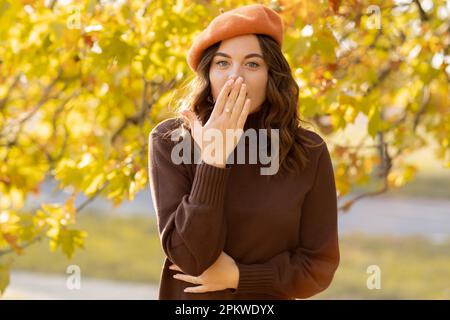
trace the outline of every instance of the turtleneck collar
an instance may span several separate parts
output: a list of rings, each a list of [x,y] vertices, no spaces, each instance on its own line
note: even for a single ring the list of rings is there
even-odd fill
[[[244,125],[244,131],[250,128],[257,129],[261,128],[259,123],[263,113],[263,108],[260,108],[259,110],[255,112],[248,115],[246,121]]]

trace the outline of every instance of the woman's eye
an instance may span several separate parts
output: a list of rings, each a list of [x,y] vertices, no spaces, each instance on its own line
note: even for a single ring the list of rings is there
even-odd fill
[[[217,62],[216,61],[216,65],[223,66],[225,66],[220,64],[222,63],[226,63],[227,61],[222,60]]]
[[[224,60],[219,60],[221,61],[218,61],[214,64],[221,66],[221,67],[226,66],[226,65],[228,62]],[[248,65],[250,65],[251,68],[255,68],[259,67],[259,64],[255,62],[249,62]]]

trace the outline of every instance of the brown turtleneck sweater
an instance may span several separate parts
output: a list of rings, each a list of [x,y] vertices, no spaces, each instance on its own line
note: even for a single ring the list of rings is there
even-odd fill
[[[166,256],[161,275],[159,299],[175,299],[179,300],[212,299],[238,300],[245,299],[285,299],[306,298],[325,290],[332,280],[339,263],[336,190],[332,164],[326,144],[308,148],[310,161],[307,168],[301,173],[272,178],[260,174],[259,164],[228,164],[226,168],[215,167],[202,162],[198,164],[174,164],[171,160],[172,147],[177,143],[160,135],[180,125],[176,118],[170,118],[158,124],[149,135],[149,175],[151,194],[156,211],[161,243]],[[236,261],[240,273],[238,288],[204,293],[185,293],[183,288],[196,286],[172,277],[179,272],[167,268],[172,264],[178,265],[185,274],[198,276],[216,261],[222,250]],[[244,130],[251,128],[257,129],[260,111],[249,115]],[[323,142],[322,138],[312,131],[304,130],[306,134],[317,143]]]

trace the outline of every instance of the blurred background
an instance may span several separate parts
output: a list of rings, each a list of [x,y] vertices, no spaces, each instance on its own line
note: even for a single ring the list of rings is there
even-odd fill
[[[185,60],[191,41],[220,11],[251,3],[262,3],[278,11],[285,21],[286,29],[283,51],[300,88],[299,112],[328,143],[332,157],[339,199],[339,229],[342,260],[331,287],[312,299],[450,299],[450,0],[365,1],[361,0],[337,1],[89,1],[14,1],[0,0],[0,299],[156,299],[164,254],[161,248],[148,183],[147,141],[150,130],[159,122],[172,116],[186,84],[194,77]]]

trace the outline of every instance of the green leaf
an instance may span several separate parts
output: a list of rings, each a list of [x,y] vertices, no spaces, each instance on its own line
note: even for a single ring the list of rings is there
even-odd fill
[[[57,244],[61,245],[62,252],[66,255],[68,259],[72,259],[74,253],[76,248],[84,248],[84,240],[87,236],[87,232],[78,230],[70,230],[65,228],[61,228],[59,233],[58,238]]]
[[[368,132],[370,136],[374,138],[378,131],[380,131],[380,127],[381,123],[380,113],[378,105],[374,104],[371,108],[368,115]]]
[[[7,287],[9,286],[10,282],[10,268],[13,261],[12,257],[7,259],[4,259],[4,262],[0,261],[0,295],[3,295]]]

